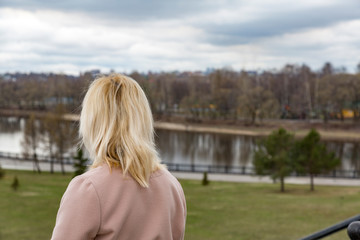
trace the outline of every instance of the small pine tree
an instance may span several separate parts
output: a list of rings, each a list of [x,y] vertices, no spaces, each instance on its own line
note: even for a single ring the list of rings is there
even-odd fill
[[[74,157],[74,165],[73,165],[75,169],[74,176],[72,177],[83,174],[86,170],[87,166],[86,164],[88,160],[88,159],[83,157],[83,153],[82,149],[79,149],[77,152],[77,156]]]
[[[205,186],[209,184],[209,181],[207,176],[207,172],[204,172],[203,174],[202,185]]]
[[[326,149],[326,145],[320,142],[321,138],[319,133],[313,128],[302,140],[297,142],[295,146],[295,150],[297,154],[294,155],[297,157],[297,167],[298,172],[303,173],[309,174],[310,178],[310,183],[311,191],[315,190],[314,189],[314,177],[318,174],[325,173],[329,171],[334,170],[340,163],[340,159],[336,157],[334,152],[330,152]]]
[[[11,185],[11,188],[15,191],[17,191],[18,188],[20,184],[19,185],[19,181],[17,177],[18,176],[15,176],[13,181]]]
[[[261,175],[270,175],[274,182],[278,179],[280,180],[281,192],[285,191],[284,183],[285,177],[290,175],[293,170],[293,160],[291,155],[293,146],[294,139],[293,134],[288,133],[285,129],[281,128],[276,131],[272,132],[259,146],[255,153],[254,159],[254,163],[256,174]]]

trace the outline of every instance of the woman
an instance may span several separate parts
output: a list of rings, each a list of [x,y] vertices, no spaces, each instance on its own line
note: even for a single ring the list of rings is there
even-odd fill
[[[154,143],[154,135],[152,114],[146,97],[139,85],[131,78],[118,74],[113,74],[96,79],[90,86],[83,101],[79,132],[83,143],[89,152],[93,162],[91,170],[73,179],[70,183],[61,200],[52,237],[53,240],[107,239],[116,240],[156,240],[184,239],[186,208],[185,198],[181,185],[167,170],[160,162]]]

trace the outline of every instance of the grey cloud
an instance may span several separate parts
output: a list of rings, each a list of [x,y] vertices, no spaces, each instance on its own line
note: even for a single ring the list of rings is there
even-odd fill
[[[326,49],[333,46],[329,43],[300,44],[305,40],[300,38],[296,43],[283,46],[275,37],[274,41],[260,41],[269,37],[278,36],[288,33],[295,33],[305,29],[327,27],[343,21],[360,18],[360,2],[356,0],[338,1],[337,5],[320,8],[309,8],[305,10],[291,10],[285,5],[276,9],[270,9],[261,16],[257,16],[256,20],[245,22],[235,22],[224,24],[213,21],[207,23],[201,22],[197,16],[215,16],[221,10],[232,10],[243,7],[242,1],[182,0],[167,1],[163,0],[133,0],[127,1],[105,0],[101,1],[95,0],[6,0],[0,0],[0,7],[9,7],[28,10],[50,9],[65,12],[81,12],[91,16],[97,16],[100,20],[109,21],[116,20],[133,22],[142,21],[138,28],[148,28],[157,24],[142,24],[156,20],[160,22],[176,19],[176,24],[189,26],[193,26],[200,30],[201,34],[192,37],[200,43],[211,43],[222,57],[215,61],[211,62],[214,52],[202,53],[192,52],[192,56],[187,56],[184,52],[180,52],[175,56],[140,54],[129,53],[122,44],[122,48],[96,44],[83,45],[58,43],[44,40],[28,52],[41,57],[34,59],[25,56],[21,60],[16,58],[0,67],[0,72],[23,69],[28,70],[41,69],[44,65],[45,69],[57,64],[70,64],[82,69],[88,66],[94,66],[114,68],[143,70],[164,69],[174,63],[185,62],[198,66],[221,67],[228,61],[234,61],[231,57],[231,47],[228,54],[226,48],[221,47],[249,43],[255,46],[264,47],[268,56],[255,56],[259,59],[270,59],[266,63],[269,67],[274,65],[273,59],[277,59],[278,64],[284,64],[294,56],[299,59],[314,66],[329,60],[335,62],[335,56],[331,60],[332,55],[327,55]],[[251,7],[263,9],[262,5],[255,1]],[[177,39],[171,39],[175,46],[181,46],[181,41]],[[6,41],[5,34],[0,34],[0,42]],[[351,49],[359,49],[355,42]],[[139,41],[147,42],[146,36]],[[35,41],[32,39],[24,39],[23,41]],[[161,35],[158,39],[161,43]],[[195,41],[193,47],[197,46]],[[267,46],[262,46],[264,42]],[[316,54],[320,52],[326,54]],[[46,48],[41,46],[43,43]],[[184,22],[178,21],[184,19]],[[114,21],[114,25],[118,24]]]
[[[166,18],[177,18],[195,14],[199,12],[219,8],[218,4],[207,1],[177,0],[173,1],[155,0],[130,0],[132,1],[106,0],[99,1],[97,0],[90,0],[86,1],[82,0],[65,0],[61,1],[53,0],[1,0],[0,7],[10,7],[33,10],[44,9],[51,9],[82,12],[94,14],[110,18],[115,18],[129,20],[163,19]]]
[[[248,43],[260,38],[269,37],[300,31],[305,29],[330,26],[340,22],[356,19],[360,19],[360,2],[353,2],[352,4],[346,5],[339,5],[331,7],[321,8],[316,8],[305,10],[289,12],[280,12],[275,10],[271,15],[258,18],[260,19],[245,23],[239,23],[208,25],[201,26],[208,32],[209,41],[212,43],[218,45],[234,45]]]
[[[98,68],[117,68],[120,66],[126,68],[131,68],[131,62],[129,63],[128,59],[116,57],[116,56],[104,59],[103,57],[99,56],[93,56],[86,58],[80,56],[58,55],[41,55],[41,58],[27,58],[19,59],[11,64],[8,64],[4,66],[0,66],[0,72],[26,71],[43,71],[50,68],[52,66],[64,64],[64,65],[68,64],[73,65],[80,69],[88,68],[88,66],[98,66]],[[52,69],[57,71],[60,69]],[[68,69],[61,69],[65,71]]]
[[[256,20],[244,23],[242,22],[235,22],[227,24],[215,24],[211,23],[207,24],[196,22],[189,22],[194,26],[202,30],[207,34],[200,40],[216,45],[234,45],[248,43],[260,38],[269,37],[298,31],[307,28],[322,27],[329,26],[338,22],[359,18],[360,16],[360,2],[357,0],[340,1],[336,4],[330,5],[326,7],[320,7],[298,10],[290,10],[287,5],[266,11],[263,16],[257,16]],[[83,12],[87,14],[99,16],[104,19],[117,19],[135,22],[140,21],[147,21],[157,19],[163,20],[174,19],[181,19],[202,14],[212,14],[221,9],[229,9],[240,8],[244,6],[244,1],[239,1],[229,0],[225,1],[189,0],[175,0],[171,1],[157,0],[134,0],[128,1],[120,0],[65,0],[61,1],[55,0],[1,0],[0,6],[7,6],[17,8],[34,10],[41,9],[54,9],[64,11],[70,11]],[[263,8],[259,2],[257,8]]]

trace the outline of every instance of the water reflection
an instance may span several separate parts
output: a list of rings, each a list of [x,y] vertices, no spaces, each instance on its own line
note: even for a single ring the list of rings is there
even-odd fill
[[[334,142],[325,141],[326,147],[327,145],[328,150],[333,151],[334,151],[336,156],[341,159],[341,164],[338,168],[338,170],[360,170],[360,161],[359,163],[360,149],[359,142],[350,142],[332,141]]]
[[[220,135],[212,135],[213,139],[213,147],[211,148],[213,151],[213,157],[215,165],[232,165],[233,161],[232,156],[233,158],[233,147],[232,145],[233,141],[232,136],[227,135],[222,135],[218,134]]]
[[[257,143],[257,139],[253,137],[249,136],[238,136],[240,137],[240,141],[237,142],[240,144],[240,147],[236,147],[240,149],[240,154],[239,158],[240,160],[241,166],[251,166],[251,160],[253,157],[254,150]]]
[[[351,158],[351,163],[355,170],[360,170],[359,157],[359,142],[357,142],[352,145]]]
[[[22,121],[21,123],[21,118],[15,117],[0,117],[0,133],[12,133],[21,131],[21,127]]]
[[[24,142],[25,138],[25,126],[29,119],[13,117],[0,117],[0,152],[22,154],[27,154],[30,150],[25,148],[29,148],[30,146],[25,146]],[[49,148],[46,141],[47,140],[47,136],[46,132],[42,126],[44,122],[38,118],[35,122],[36,133],[37,131],[36,137],[32,136],[31,142],[36,141],[30,145],[32,149],[35,144],[36,154],[40,156],[47,156]],[[66,145],[69,141],[66,139],[61,139],[58,141],[62,140],[62,148],[66,150],[64,150],[64,157],[73,156],[76,149],[76,144],[72,144],[68,148]],[[76,131],[76,124],[69,123],[71,124],[66,124],[66,132],[72,132]],[[55,152],[58,148],[54,144],[53,149]],[[59,132],[59,129],[55,130]],[[58,126],[62,126],[62,124]]]
[[[224,165],[242,167],[251,167],[254,153],[258,139],[250,136],[229,135],[223,134],[200,133],[175,131],[156,129],[156,141],[159,152],[163,161],[170,163],[205,165]],[[20,143],[23,138],[23,131],[25,123],[25,119],[15,118],[0,118],[0,151],[4,152],[21,153],[22,151]],[[360,170],[360,143],[356,142],[326,141],[325,143],[329,150],[335,151],[336,156],[343,160],[337,170]],[[43,155],[49,155],[44,150]]]
[[[250,166],[256,139],[248,136],[239,136],[223,134],[199,133],[175,131],[171,131],[158,129],[156,132],[156,139],[158,148],[163,161],[171,163],[201,164],[210,165],[246,166]]]
[[[175,163],[215,165],[242,166],[251,167],[255,148],[259,139],[251,136],[241,136],[221,134],[202,133],[198,133],[164,130],[158,129],[156,139],[160,154],[164,162]],[[343,160],[337,170],[360,170],[360,142],[354,142],[326,141],[325,143],[329,150],[334,151],[337,157]]]

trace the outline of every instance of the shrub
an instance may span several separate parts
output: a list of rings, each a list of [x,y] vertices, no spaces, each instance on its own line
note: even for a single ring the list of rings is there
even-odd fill
[[[15,192],[17,190],[20,184],[19,185],[19,181],[17,177],[18,176],[15,176],[12,184],[11,185],[11,186]]]
[[[207,176],[207,172],[204,172],[203,175],[202,185],[205,186],[209,184],[209,181]]]

